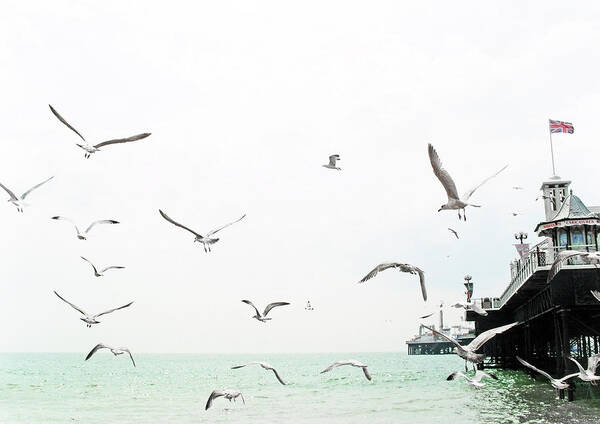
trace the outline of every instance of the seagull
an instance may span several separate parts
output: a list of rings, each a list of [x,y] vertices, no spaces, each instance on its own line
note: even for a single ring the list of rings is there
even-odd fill
[[[305,310],[312,311],[314,310],[314,308],[311,304],[309,300],[308,300],[306,305]]]
[[[325,370],[321,371],[321,374],[328,372],[337,367],[342,366],[349,365],[355,367],[362,368],[364,374],[367,379],[367,380],[371,381],[372,378],[368,371],[367,366],[367,365],[355,360],[340,360],[342,361],[337,361],[332,364],[328,367]]]
[[[549,283],[556,275],[560,271],[560,267],[561,263],[571,258],[576,257],[581,257],[586,263],[593,264],[597,264],[600,260],[600,252],[590,252],[571,250],[563,250],[558,253],[548,273],[546,283]]]
[[[596,290],[590,290],[591,293],[594,298],[600,302],[600,291]]]
[[[215,234],[219,231],[242,220],[246,215],[246,214],[234,221],[223,226],[208,232],[205,237],[187,227],[177,222],[172,219],[161,210],[159,208],[159,212],[163,218],[174,225],[184,229],[190,232],[195,235],[194,242],[199,242],[203,245],[205,252],[211,252],[211,245],[219,241],[219,238],[212,238],[211,236]]]
[[[579,375],[580,372],[567,375],[560,379],[555,379],[546,372],[539,369],[530,364],[518,356],[515,357],[521,364],[530,369],[536,372],[549,379],[553,387],[557,389],[566,389],[570,386],[566,381],[574,377]]]
[[[449,306],[456,308],[463,308],[466,310],[469,308],[473,311],[482,316],[487,316],[488,312],[486,311],[477,304],[476,303],[458,302],[454,304]]]
[[[53,176],[34,186],[25,192],[19,197],[16,196],[13,191],[12,191],[1,183],[0,182],[0,187],[6,191],[11,198],[7,200],[17,207],[18,212],[23,212],[25,206],[29,206],[25,201],[25,199],[31,192],[49,181],[54,178]]]
[[[208,410],[212,406],[213,400],[219,397],[224,397],[231,402],[232,398],[235,401],[237,397],[240,397],[245,405],[245,401],[243,396],[240,391],[228,389],[222,390],[214,390],[209,397],[204,410]]]
[[[253,365],[260,365],[263,369],[273,371],[274,374],[277,379],[282,385],[286,385],[286,384],[281,378],[276,370],[269,364],[264,362],[256,361],[254,362],[250,362],[243,365],[235,366],[234,366],[230,369],[237,369],[242,368],[246,366]]]
[[[82,233],[74,222],[70,219],[65,217],[59,216],[55,216],[50,219],[59,220],[65,220],[69,222],[74,225],[76,230],[78,239],[81,240],[87,240],[86,235],[95,225],[100,224],[119,224],[119,222],[115,220],[98,220],[91,223],[86,230]]]
[[[97,321],[96,318],[130,306],[133,302],[133,301],[125,305],[115,308],[96,314],[92,315],[87,313],[83,310],[72,303],[68,301],[62,297],[55,291],[53,292],[62,300],[79,312],[84,315],[84,318],[79,318],[86,323],[88,328],[90,328],[92,324],[97,324],[101,321]]]
[[[452,228],[448,228],[449,231],[458,239],[459,239],[458,233],[453,229]]]
[[[135,367],[136,365],[132,355],[129,349],[122,347],[115,348],[99,343],[89,352],[85,359],[86,361],[92,357],[98,350],[105,348],[110,350],[115,356],[120,355],[124,353],[128,353],[131,359],[134,366]]]
[[[467,345],[463,346],[458,343],[458,341],[452,338],[447,335],[437,331],[424,325],[422,326],[433,333],[446,339],[455,345],[454,353],[465,360],[465,370],[467,367],[466,361],[473,363],[474,365],[480,363],[485,359],[486,355],[475,353],[480,348],[487,342],[492,339],[495,335],[500,334],[519,324],[517,321],[506,325],[490,329],[481,333]]]
[[[342,169],[336,166],[336,161],[341,160],[339,155],[338,154],[334,154],[334,155],[329,156],[329,163],[325,165],[323,165],[321,166],[331,169],[340,170]]]
[[[440,300],[440,304],[433,309],[426,309],[425,312],[427,314],[417,317],[420,319],[425,319],[430,317],[436,313],[440,312],[443,308],[444,306],[444,302]]]
[[[264,322],[265,322],[272,319],[271,318],[267,318],[267,314],[274,308],[276,307],[290,305],[290,303],[286,302],[276,302],[268,304],[265,308],[264,312],[261,314],[254,304],[251,301],[247,300],[242,300],[242,302],[247,304],[251,306],[255,309],[256,313],[257,314],[252,317],[259,321]]]
[[[512,216],[515,217],[521,214],[520,212],[511,212]]]
[[[600,376],[595,375],[598,364],[600,361],[600,354],[596,354],[589,357],[587,364],[587,369],[583,369],[583,368],[578,361],[571,357],[567,358],[575,363],[579,371],[578,377],[583,381],[591,382],[592,385],[596,385],[600,380]]]
[[[390,268],[398,268],[402,272],[407,272],[413,274],[418,274],[423,298],[426,302],[427,298],[427,294],[425,284],[425,279],[424,272],[419,268],[415,266],[408,264],[394,262],[390,263],[383,263],[378,265],[359,281],[359,283],[363,283],[370,279],[374,277],[380,272],[386,270]]]
[[[461,219],[460,211],[463,211],[463,218],[466,222],[466,216],[465,209],[467,206],[480,207],[482,206],[468,203],[468,201],[476,190],[492,178],[496,176],[505,169],[508,165],[505,166],[497,172],[484,180],[461,197],[459,195],[455,184],[450,175],[443,167],[440,159],[436,151],[430,143],[428,146],[429,157],[434,173],[444,187],[448,197],[448,202],[440,207],[438,211],[445,210],[458,210],[459,219]]]
[[[152,134],[150,133],[144,133],[132,136],[127,138],[117,139],[113,139],[99,143],[95,145],[90,145],[81,134],[64,119],[51,105],[49,105],[51,112],[66,126],[74,132],[83,140],[84,144],[78,144],[76,145],[85,151],[85,158],[89,158],[92,154],[100,150],[100,148],[108,145],[121,143],[125,143],[135,141],[146,138]]]
[[[524,190],[524,188],[519,186],[513,186],[512,189],[517,190]]]
[[[92,262],[85,258],[86,257],[81,256],[82,259],[89,263],[92,267],[94,271],[94,276],[99,277],[103,276],[106,271],[112,269],[123,269],[126,267],[120,266],[110,266],[103,268],[98,271],[97,269]]]
[[[465,379],[467,384],[476,388],[481,388],[486,384],[481,382],[482,378],[487,377],[498,381],[498,377],[496,376],[480,370],[477,370],[474,377],[472,378],[466,375],[461,372],[454,372],[447,377],[446,380],[449,381],[462,377]]]

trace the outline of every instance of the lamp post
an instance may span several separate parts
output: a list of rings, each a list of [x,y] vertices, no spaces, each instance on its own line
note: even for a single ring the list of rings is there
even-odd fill
[[[519,232],[514,234],[515,239],[520,241],[521,244],[523,244],[523,241],[525,238],[526,240],[528,236],[527,233],[521,232]]]
[[[471,282],[472,278],[472,276],[467,274],[464,278],[465,282],[464,285],[466,289],[467,302],[471,302],[471,298],[473,293],[473,284],[475,284]]]

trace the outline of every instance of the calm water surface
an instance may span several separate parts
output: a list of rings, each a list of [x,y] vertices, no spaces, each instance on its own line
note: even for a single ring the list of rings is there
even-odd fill
[[[445,381],[447,374],[464,366],[457,356],[410,356],[398,353],[385,353],[270,355],[136,355],[136,369],[126,356],[115,357],[107,351],[101,352],[85,363],[82,354],[0,354],[0,423],[202,423],[455,423],[459,421],[477,423],[600,423],[600,388],[578,383],[575,403],[558,400],[550,385],[541,379],[535,382],[520,371],[494,371],[500,379],[479,390],[469,387],[461,381]],[[210,410],[204,411],[204,404],[214,388],[232,388],[242,390],[247,405],[217,399]],[[344,367],[322,375],[318,373],[332,362],[340,359],[357,359],[368,364],[374,381],[368,383],[360,369]],[[231,366],[253,360],[265,360],[277,368],[288,386],[281,386],[272,374],[257,366],[230,371]]]

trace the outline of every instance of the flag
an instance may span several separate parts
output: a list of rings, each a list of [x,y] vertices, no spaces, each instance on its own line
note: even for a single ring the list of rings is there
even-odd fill
[[[553,133],[567,133],[571,134],[574,133],[574,127],[572,123],[561,121],[553,120],[549,120],[549,124],[550,132]]]

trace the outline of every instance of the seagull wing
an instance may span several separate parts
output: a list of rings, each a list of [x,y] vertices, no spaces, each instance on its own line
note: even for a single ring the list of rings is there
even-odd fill
[[[68,304],[73,308],[82,314],[86,316],[88,316],[88,314],[83,310],[77,306],[68,301],[62,297],[55,291],[53,292],[62,300]]]
[[[449,228],[447,229],[453,234],[454,234],[457,239],[459,239],[459,237],[457,231],[453,230],[455,229]]]
[[[107,145],[130,142],[138,140],[143,139],[151,135],[151,133],[144,133],[136,135],[126,138],[118,139],[114,139],[102,142],[95,145],[94,144],[94,148],[99,148]]]
[[[108,314],[121,309],[129,307],[133,302],[133,301],[125,305],[115,308],[99,313],[93,316],[93,318],[96,318],[103,315]]]
[[[453,373],[449,375],[446,379],[448,381],[455,380],[461,377],[467,379],[465,380],[471,381],[471,378],[461,372],[453,372]]]
[[[333,363],[321,372],[321,374],[323,373],[330,372],[331,370],[340,366],[349,365],[349,362],[347,361],[337,361]]]
[[[600,302],[600,291],[596,290],[592,290],[590,291],[591,293],[594,297],[595,298]]]
[[[338,154],[334,154],[329,156],[329,166],[333,166],[335,167],[337,159],[338,160],[340,160],[340,156]]]
[[[207,401],[205,408],[205,410],[208,410],[211,406],[214,399],[225,395],[225,393],[223,391],[219,390],[214,390],[210,395]]]
[[[577,256],[581,256],[587,254],[587,252],[584,252],[572,250],[563,250],[557,254],[556,258],[553,263],[548,273],[546,282],[549,283],[556,275],[559,272],[561,263],[573,257]]]
[[[99,343],[89,352],[85,359],[86,361],[92,357],[97,351],[103,348],[107,348],[109,347],[101,343]]]
[[[359,281],[359,283],[363,283],[370,279],[374,277],[380,272],[386,270],[390,268],[395,268],[401,265],[402,264],[396,263],[383,263],[378,265]]]
[[[14,193],[9,189],[1,183],[0,182],[0,187],[2,188],[8,193],[11,198],[11,200],[17,201],[18,199]]]
[[[115,220],[99,220],[92,222],[85,231],[85,233],[88,233],[95,225],[100,224],[119,224],[119,222]]]
[[[494,375],[481,370],[477,370],[475,375],[473,379],[473,381],[477,381],[477,382],[481,381],[483,377],[486,377],[491,379],[498,380],[498,377]]]
[[[275,302],[268,304],[265,308],[264,313],[263,311],[263,316],[266,316],[273,308],[283,306],[290,305],[290,303],[288,302]]]
[[[242,216],[238,219],[223,226],[213,230],[207,233],[207,237],[209,237],[221,230],[238,222],[242,220],[246,215],[245,213],[243,216]]]
[[[122,266],[109,266],[102,269],[101,272],[102,273],[106,272],[107,270],[114,269],[123,269],[126,267]]]
[[[427,301],[427,293],[425,285],[425,278],[424,273],[420,268],[416,267],[415,268],[415,269],[419,276],[419,280],[422,293],[422,294],[424,301]]]
[[[185,226],[177,222],[172,219],[161,210],[159,208],[159,212],[164,219],[176,226],[184,229],[190,232],[196,236],[202,238],[202,236],[196,232]]]
[[[444,338],[452,343],[459,349],[464,351],[465,350],[463,346],[459,344],[456,340],[444,334],[424,325],[422,326],[427,329],[433,333]]]
[[[531,369],[536,372],[549,379],[550,380],[554,380],[548,373],[535,367],[524,360],[518,356],[516,356],[516,358],[520,363],[526,367]]]
[[[488,312],[486,311],[477,304],[475,303],[471,303],[470,305],[472,310],[478,314],[483,316],[487,316],[488,314]]]
[[[131,359],[134,366],[135,368],[136,366],[136,365],[133,357],[129,349],[121,349],[124,351],[128,353]]]
[[[485,179],[478,185],[473,188],[466,193],[464,194],[463,199],[465,201],[469,199],[477,189],[483,185],[488,181],[496,176],[508,167],[508,165],[506,165],[494,174],[490,176]]]
[[[247,304],[251,306],[255,309],[257,317],[258,316],[262,316],[257,308],[251,301],[247,300],[242,300],[242,302]]]
[[[286,384],[281,378],[275,368],[271,368],[271,369],[273,372],[278,381],[283,385],[287,385]]]
[[[53,176],[36,185],[31,188],[22,194],[20,198],[22,199],[20,200],[25,200],[25,199],[31,192],[49,181],[55,177]]]
[[[92,267],[96,275],[98,272],[96,268],[92,262],[85,258],[86,257],[81,256],[82,259],[89,263]]]
[[[591,356],[588,358],[587,369],[589,371],[593,374],[597,373],[596,372],[597,367],[600,362],[600,353]]]
[[[366,378],[370,381],[372,380],[372,378],[366,366],[362,367],[361,367],[364,374]]]
[[[440,159],[436,151],[430,143],[428,146],[428,151],[431,164],[434,173],[441,183],[445,189],[449,200],[454,199],[458,200],[459,197],[456,186],[453,180],[447,171],[444,169]]]
[[[571,361],[575,363],[580,373],[585,374],[585,371],[581,365],[578,361],[571,357],[568,357]]]
[[[577,373],[575,373],[567,375],[559,379],[560,382],[563,382],[577,376],[579,376],[579,372]]]
[[[65,125],[70,129],[76,133],[84,142],[86,141],[84,137],[73,127],[50,105],[49,105],[51,112]]]
[[[473,352],[477,351],[481,346],[491,339],[496,335],[502,333],[519,324],[517,321],[513,323],[502,326],[490,329],[480,334],[473,340],[467,345],[467,349],[471,350]]]
[[[68,218],[60,216],[55,216],[50,219],[59,220],[65,220],[71,223],[75,228],[78,235],[80,234],[80,231],[78,227],[73,221]]]

